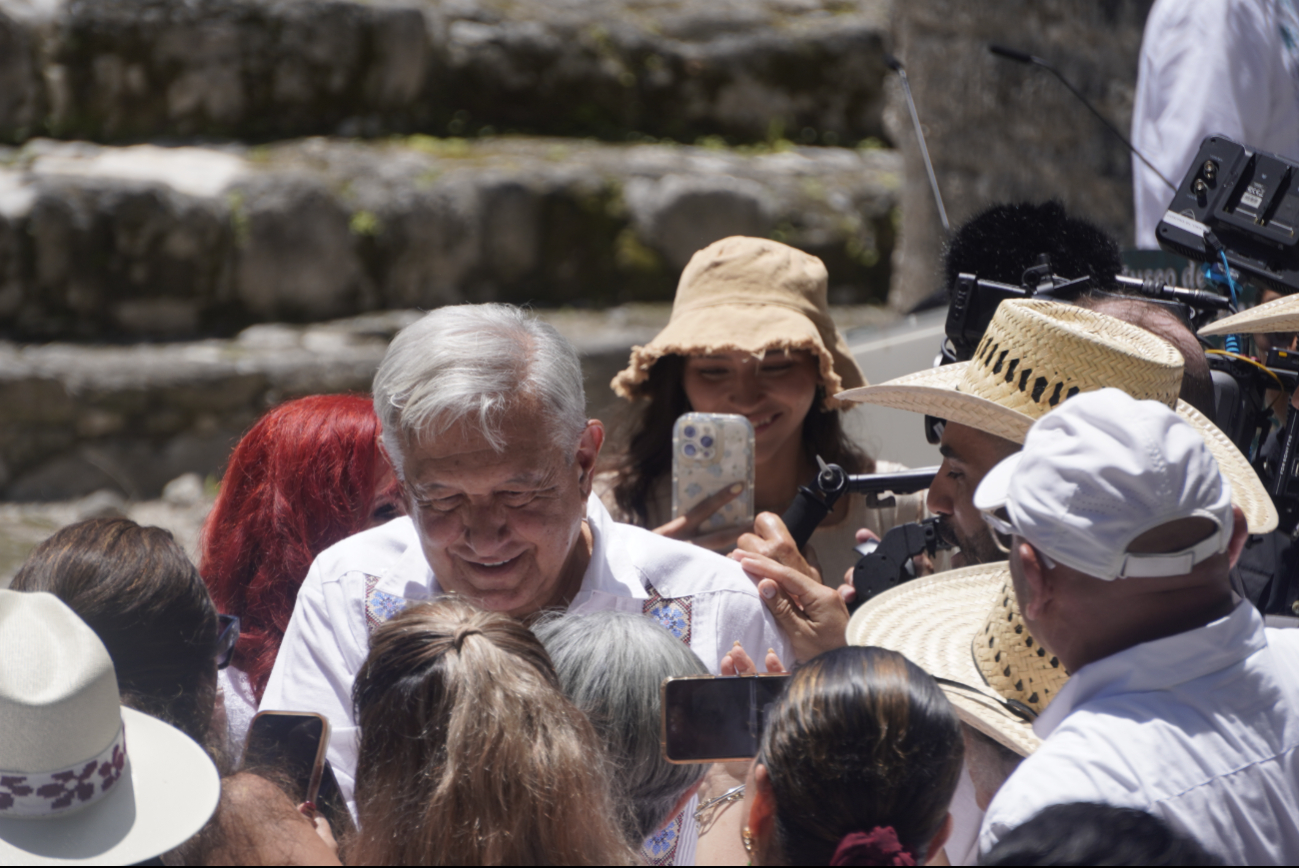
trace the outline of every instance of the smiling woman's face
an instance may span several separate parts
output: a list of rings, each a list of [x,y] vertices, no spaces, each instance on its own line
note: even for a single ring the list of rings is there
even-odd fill
[[[770,462],[794,437],[795,443],[800,436],[804,419],[814,403],[819,376],[816,356],[809,351],[768,351],[761,360],[749,353],[740,351],[724,351],[702,356],[689,356],[685,367],[683,386],[691,406],[695,412],[739,414],[748,418],[755,430],[755,463],[759,466]]]

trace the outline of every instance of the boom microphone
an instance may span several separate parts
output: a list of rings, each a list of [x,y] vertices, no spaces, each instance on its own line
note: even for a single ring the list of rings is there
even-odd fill
[[[1025,52],[995,44],[988,44],[989,51],[993,54],[1022,64],[1039,66],[1050,72],[1096,117],[1175,193],[1178,188],[1167,178],[1107,119],[1052,65],[1043,59]]]
[[[927,171],[929,180],[944,230],[950,233],[950,226],[929,154],[905,70],[901,62],[895,56],[887,55],[884,59],[885,65],[890,69],[898,73],[903,86],[920,149]]]

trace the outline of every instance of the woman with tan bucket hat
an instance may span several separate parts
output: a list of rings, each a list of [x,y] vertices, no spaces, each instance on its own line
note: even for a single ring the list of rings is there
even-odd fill
[[[817,455],[856,474],[902,468],[873,460],[846,436],[842,414],[850,405],[831,396],[867,383],[828,312],[826,268],[818,258],[772,240],[735,236],[718,241],[697,252],[682,273],[669,323],[648,345],[634,347],[628,367],[611,381],[616,394],[635,403],[622,443],[597,480],[596,489],[615,518],[721,551],[734,545],[739,533],[696,535],[700,523],[725,502],[725,492],[696,513],[673,520],[670,491],[672,426],[680,414],[692,411],[746,415],[755,428],[755,510],[782,513],[815,471]],[[868,509],[862,496],[841,498],[838,509],[811,539],[828,581],[835,583],[856,561],[857,530],[864,527],[879,535],[896,524],[923,518],[923,495],[901,496],[895,509]]]

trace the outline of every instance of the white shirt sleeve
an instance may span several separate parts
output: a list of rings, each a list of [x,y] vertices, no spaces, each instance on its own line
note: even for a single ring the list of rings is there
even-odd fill
[[[770,647],[787,667],[793,666],[793,652],[787,638],[773,617],[757,595],[737,592],[722,592],[708,595],[715,608],[712,630],[705,627],[702,635],[692,642],[692,648],[714,674],[718,673],[721,659],[732,647],[737,639],[762,671],[765,653]],[[711,646],[702,649],[700,639],[707,641]]]
[[[259,710],[307,711],[323,714],[332,726],[328,756],[342,792],[354,812],[354,792],[359,730],[354,721],[351,694],[355,673],[362,667],[368,650],[368,638],[365,634],[364,577],[353,572],[322,582],[318,561],[310,570],[302,586]]]
[[[1205,136],[1220,133],[1253,149],[1293,152],[1299,144],[1282,141],[1299,116],[1294,87],[1285,71],[1277,23],[1262,0],[1158,0],[1150,13],[1143,36],[1132,125],[1132,142],[1171,183],[1179,184]],[[1134,154],[1132,158],[1137,248],[1158,249],[1155,230],[1174,192]]]

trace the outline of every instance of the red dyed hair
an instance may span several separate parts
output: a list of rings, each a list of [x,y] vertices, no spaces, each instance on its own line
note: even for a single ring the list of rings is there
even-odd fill
[[[260,419],[235,447],[214,506],[202,531],[200,572],[220,612],[241,618],[241,634],[232,662],[247,675],[256,697],[260,701],[289,621],[299,589],[314,558],[327,547],[367,527],[376,484],[388,466],[376,440],[381,427],[368,398],[356,395],[320,395],[301,398],[277,406]]]

